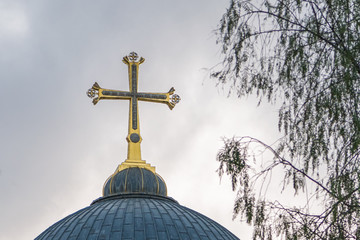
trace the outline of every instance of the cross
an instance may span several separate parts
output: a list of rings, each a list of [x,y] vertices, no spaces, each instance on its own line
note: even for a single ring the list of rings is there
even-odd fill
[[[138,101],[142,101],[155,102],[167,104],[171,111],[180,100],[180,97],[174,93],[176,89],[172,88],[166,93],[152,93],[138,92],[138,75],[139,65],[145,61],[145,59],[141,57],[137,62],[138,56],[136,53],[132,52],[123,58],[123,62],[128,65],[129,83],[129,91],[121,91],[101,88],[97,82],[93,84],[92,88],[88,90],[87,95],[93,99],[93,104],[96,105],[100,99],[108,99],[113,100],[117,99],[124,100],[129,100],[129,121],[128,134],[126,138],[128,142],[128,151],[127,160],[119,166],[120,170],[133,166],[138,166],[150,169],[151,171],[155,172],[155,168],[151,166],[141,159],[141,153],[140,144],[142,140],[140,135],[138,105]]]

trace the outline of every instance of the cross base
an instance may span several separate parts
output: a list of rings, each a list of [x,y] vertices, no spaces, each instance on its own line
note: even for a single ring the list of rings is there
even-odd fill
[[[128,159],[126,160],[118,166],[115,172],[116,173],[128,168],[137,167],[146,169],[154,173],[155,175],[155,167],[143,160],[130,160]]]

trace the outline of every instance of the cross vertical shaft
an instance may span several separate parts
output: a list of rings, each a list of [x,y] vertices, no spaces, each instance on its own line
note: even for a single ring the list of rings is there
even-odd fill
[[[139,62],[131,61],[128,57],[124,57],[123,62],[128,65],[129,85],[129,92],[132,93],[129,103],[129,120],[127,142],[128,140],[128,151],[127,162],[137,162],[141,161],[141,151],[140,144],[142,140],[140,133],[138,105],[137,91],[138,87],[138,73],[139,65],[145,61],[142,57]]]

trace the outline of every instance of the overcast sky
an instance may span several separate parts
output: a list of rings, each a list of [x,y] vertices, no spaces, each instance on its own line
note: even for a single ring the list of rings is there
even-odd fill
[[[171,111],[166,105],[143,102],[139,104],[143,159],[155,166],[157,171],[166,181],[169,195],[183,205],[202,213],[218,222],[242,239],[250,239],[252,229],[238,220],[232,221],[232,207],[236,194],[231,191],[231,183],[225,176],[221,182],[217,174],[216,152],[222,147],[222,137],[251,135],[269,143],[277,139],[276,118],[276,108],[268,106],[256,107],[256,100],[230,97],[210,79],[208,70],[221,61],[220,46],[216,45],[215,29],[228,4],[228,0],[135,1],[108,0],[104,1],[86,0],[34,0],[28,1],[0,0],[0,78],[1,84],[0,105],[1,109],[0,170],[0,239],[33,239],[53,223],[88,205],[95,199],[101,196],[102,186],[106,179],[127,156],[128,105],[126,101],[100,101],[95,107],[85,93],[96,80],[104,88],[128,90],[127,66],[120,61],[133,50],[147,60],[140,66],[139,79],[139,91],[154,92],[167,92],[172,86],[183,100]]]

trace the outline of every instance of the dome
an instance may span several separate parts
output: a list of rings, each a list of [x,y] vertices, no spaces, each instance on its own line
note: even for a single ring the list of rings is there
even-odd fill
[[[117,171],[107,179],[104,185],[103,192],[103,196],[109,196],[115,194],[140,193],[144,193],[165,196],[167,195],[167,190],[166,185],[164,181],[160,175],[145,168],[136,167],[132,167],[119,171]]]
[[[207,217],[195,211],[181,205],[172,198],[157,195],[143,194],[140,193],[136,194],[121,194],[104,197],[94,201],[91,205],[68,216],[53,225],[46,230],[34,240],[41,240],[50,239],[54,240],[67,239],[74,239],[78,240],[87,239],[209,239],[213,240],[218,239],[230,240],[238,238],[219,224]]]
[[[105,240],[134,239],[138,240],[149,239],[189,239],[234,240],[238,238],[219,224],[204,215],[183,206],[173,199],[167,196],[167,188],[163,179],[156,173],[155,168],[141,158],[141,152],[140,145],[142,138],[140,134],[137,101],[139,100],[167,104],[171,110],[179,102],[180,97],[174,93],[175,89],[171,88],[168,93],[141,93],[137,92],[139,65],[145,61],[141,58],[137,61],[138,55],[133,52],[123,58],[123,62],[128,65],[130,92],[105,89],[101,88],[97,82],[86,92],[93,101],[94,106],[100,99],[115,99],[130,100],[129,121],[129,131],[126,139],[128,143],[127,159],[119,165],[115,171],[106,181],[103,188],[103,197],[96,200],[90,205],[64,218],[51,226],[38,236],[35,240],[81,240],[94,239]]]
[[[96,200],[89,206],[82,209],[64,218],[51,226],[38,236],[35,240],[61,240],[70,239],[74,240],[97,239],[109,240],[128,239],[185,239],[234,240],[238,238],[221,225],[207,217],[195,211],[181,205],[171,197],[167,197],[167,190],[165,182],[156,172],[149,168],[135,167],[119,168],[106,180],[103,190],[103,197]]]

